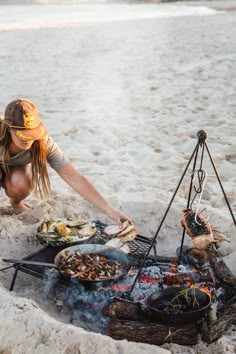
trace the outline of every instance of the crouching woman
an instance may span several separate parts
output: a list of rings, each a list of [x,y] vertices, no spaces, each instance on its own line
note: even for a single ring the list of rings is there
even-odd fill
[[[28,207],[25,199],[33,191],[37,191],[42,198],[47,198],[50,193],[50,181],[47,168],[48,163],[68,185],[75,191],[96,207],[104,212],[119,225],[121,225],[121,220],[126,219],[131,222],[130,218],[118,209],[114,208],[100,193],[90,181],[75,168],[60,148],[48,134],[46,129],[40,118],[37,108],[29,99],[16,99],[7,105],[4,116],[0,121],[0,186],[4,188],[6,194],[9,198],[11,205],[17,214],[27,211]]]

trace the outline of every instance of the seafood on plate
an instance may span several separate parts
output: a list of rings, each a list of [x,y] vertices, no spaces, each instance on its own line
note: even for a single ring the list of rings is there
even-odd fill
[[[95,236],[96,232],[96,227],[95,223],[87,221],[83,218],[78,218],[73,220],[69,219],[62,219],[43,221],[39,226],[37,231],[37,235],[40,240],[51,243],[54,241],[74,242],[83,240]]]

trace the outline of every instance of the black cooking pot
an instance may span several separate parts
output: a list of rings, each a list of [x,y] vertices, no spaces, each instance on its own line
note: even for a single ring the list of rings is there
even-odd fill
[[[98,280],[80,279],[79,277],[73,279],[83,282],[90,283],[95,283],[111,281],[116,281],[120,279],[126,275],[130,269],[132,264],[131,258],[125,253],[121,250],[106,246],[97,244],[88,244],[84,245],[76,245],[66,248],[62,250],[56,255],[54,259],[54,263],[48,263],[37,261],[32,261],[12,259],[3,259],[3,261],[17,264],[34,265],[52,268],[56,268],[63,278],[70,279],[71,275],[67,275],[59,269],[64,260],[75,254],[77,252],[82,255],[87,254],[95,254],[107,257],[109,259],[118,261],[122,265],[122,269],[116,274],[110,278],[106,279]]]
[[[152,315],[156,319],[161,322],[172,324],[183,323],[191,323],[196,322],[202,319],[207,313],[209,309],[211,302],[211,298],[207,293],[203,291],[198,288],[174,287],[170,287],[158,291],[154,293],[146,298],[146,304]],[[185,306],[188,308],[181,307],[181,303],[185,302],[185,296],[189,306]],[[175,307],[178,296],[180,305]],[[173,310],[167,305],[173,302]]]

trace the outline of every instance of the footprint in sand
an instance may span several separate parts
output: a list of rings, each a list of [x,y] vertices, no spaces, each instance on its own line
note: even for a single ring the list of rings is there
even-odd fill
[[[226,154],[225,157],[226,160],[231,162],[234,163],[236,162],[236,153],[229,153],[231,154]]]
[[[37,207],[32,207],[27,211],[21,214],[17,215],[17,219],[22,221],[22,224],[29,225],[37,223],[41,220],[43,219],[43,210],[39,207],[35,206]]]
[[[3,216],[9,216],[14,215],[14,210],[10,207],[1,207],[0,210],[0,215]]]

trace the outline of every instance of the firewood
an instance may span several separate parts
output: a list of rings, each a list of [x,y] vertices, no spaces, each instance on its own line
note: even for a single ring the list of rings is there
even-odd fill
[[[109,328],[108,333],[112,338],[120,340],[125,339],[132,341],[152,344],[155,345],[161,345],[165,343],[173,342],[182,345],[196,345],[199,340],[199,335],[198,331],[195,326],[191,324],[175,326],[168,326],[163,324],[155,323],[147,321],[137,321],[123,320],[112,318],[109,322]]]
[[[217,314],[217,319],[214,321],[209,323],[205,321],[201,329],[202,334],[202,339],[208,343],[212,343],[218,339],[224,334],[226,329],[233,323],[235,323],[236,319],[236,296],[230,300],[223,308],[221,312]]]

